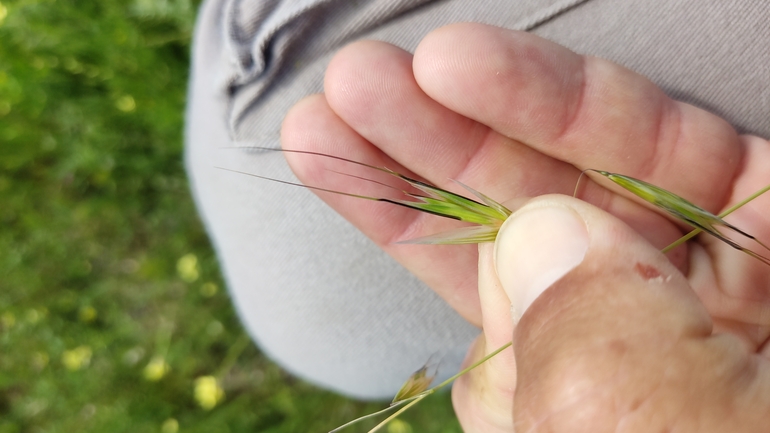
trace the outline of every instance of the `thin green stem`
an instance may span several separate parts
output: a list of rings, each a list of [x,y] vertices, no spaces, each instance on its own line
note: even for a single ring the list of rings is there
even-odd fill
[[[243,333],[229,349],[222,363],[214,376],[221,379],[224,375],[228,373],[239,357],[249,344],[251,340],[249,336]]]
[[[433,392],[426,392],[416,397],[397,411],[389,416],[370,430],[368,433],[373,433],[377,431],[383,427],[388,423],[399,416],[399,415],[407,410],[411,407],[415,405],[424,398],[431,394]]]
[[[425,392],[425,394],[431,393],[435,391],[448,385],[461,376],[472,370],[485,362],[504,350],[511,346],[512,346],[512,342],[509,342],[504,345],[470,366],[462,370],[453,376],[436,386]]]
[[[400,406],[409,400],[410,399],[403,400],[388,407],[383,409],[360,417],[346,423],[328,432],[329,433],[335,433],[349,426],[357,423],[366,419],[372,418],[392,410]]]

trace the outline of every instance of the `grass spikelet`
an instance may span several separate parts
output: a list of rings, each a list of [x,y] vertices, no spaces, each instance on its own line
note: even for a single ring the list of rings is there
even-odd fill
[[[435,377],[435,373],[429,375],[429,366],[426,364],[410,376],[410,378],[404,383],[395,396],[391,404],[394,404],[404,400],[407,400],[420,394],[429,389],[429,388]]]
[[[754,241],[765,249],[770,251],[768,246],[755,237],[735,226],[723,220],[722,216],[715,215],[679,196],[664,189],[638,179],[623,175],[589,168],[587,171],[598,173],[618,185],[677,219],[682,221],[699,230],[707,233],[726,243],[736,249],[769,265],[770,259],[742,246],[719,231],[716,226],[724,227]]]
[[[245,172],[219,167],[218,168],[258,178],[319,191],[374,201],[386,202],[443,217],[469,223],[474,226],[410,240],[401,243],[443,244],[459,244],[493,242],[501,225],[513,213],[499,203],[485,195],[459,182],[455,182],[475,196],[477,201],[435,186],[423,181],[410,178],[387,168],[374,166],[337,156],[307,151],[278,149],[255,147],[242,148],[264,151],[273,151],[311,155],[337,160],[379,171],[399,180],[417,192],[412,192],[397,188],[372,179],[336,172],[338,174],[385,186],[398,191],[403,195],[403,199],[376,197],[345,192],[280,180]]]

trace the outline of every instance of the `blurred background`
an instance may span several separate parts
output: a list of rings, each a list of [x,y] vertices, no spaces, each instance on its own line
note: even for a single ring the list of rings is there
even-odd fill
[[[357,403],[294,379],[263,357],[242,329],[228,298],[211,248],[193,207],[182,165],[182,133],[190,41],[198,2],[189,0],[0,0],[0,433],[49,432],[324,432],[355,417],[382,408],[386,403]],[[431,397],[384,430],[391,433],[460,431],[447,394]],[[345,431],[366,431],[372,421]]]

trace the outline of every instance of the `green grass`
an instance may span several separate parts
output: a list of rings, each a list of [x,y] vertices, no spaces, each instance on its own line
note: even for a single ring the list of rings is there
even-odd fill
[[[0,303],[0,433],[43,432],[322,432],[383,405],[350,401],[293,379],[267,360],[246,337],[224,289],[215,258],[194,209],[182,165],[182,131],[190,36],[197,4],[188,0],[152,0],[83,2],[71,0],[0,0]],[[410,413],[392,432],[459,431],[446,394],[428,400]],[[209,374],[219,377],[226,397],[210,410],[203,409],[193,396],[195,379]],[[157,380],[148,380],[145,368],[153,358],[165,361],[170,369]]]

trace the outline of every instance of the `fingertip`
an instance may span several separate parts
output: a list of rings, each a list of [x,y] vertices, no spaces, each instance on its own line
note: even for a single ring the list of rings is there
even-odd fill
[[[313,94],[302,99],[289,109],[281,125],[281,144],[284,149],[297,149],[297,144],[302,142],[304,137],[309,133],[315,130],[314,126],[319,122],[327,122],[323,119],[331,113],[323,94]]]
[[[352,125],[362,124],[373,115],[370,111],[377,110],[379,100],[386,98],[400,90],[391,88],[404,80],[413,81],[411,67],[411,54],[393,45],[383,42],[371,40],[362,40],[351,43],[340,50],[329,63],[324,79],[324,90],[329,104],[335,112]]]

